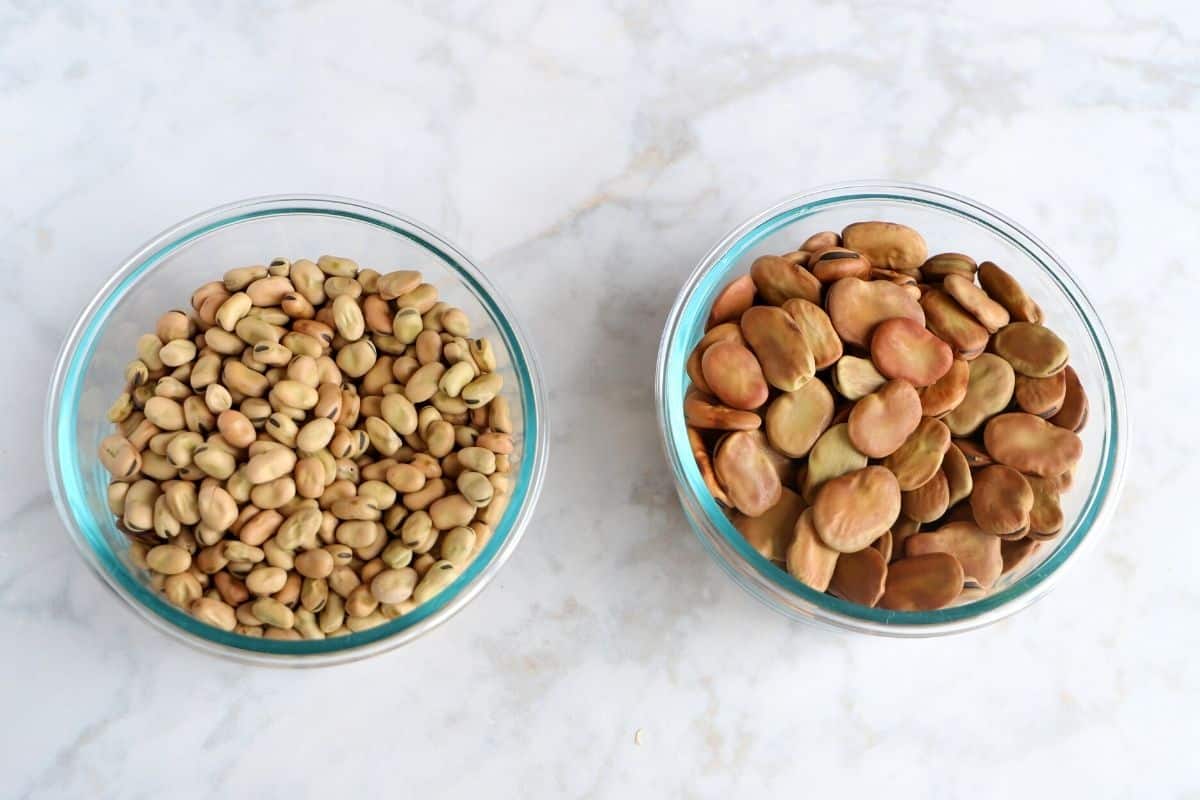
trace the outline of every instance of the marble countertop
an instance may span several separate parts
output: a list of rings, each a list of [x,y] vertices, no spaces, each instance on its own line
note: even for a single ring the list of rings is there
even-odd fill
[[[1200,295],[1193,259],[1200,247],[1200,14],[1190,2],[1050,2],[590,3],[199,3],[146,14],[78,0],[0,5],[0,263],[0,372],[6,379],[0,458],[0,698],[8,723],[0,745],[0,796],[16,798],[285,797],[725,797],[805,795],[849,797],[1195,797],[1200,790],[1194,747],[1200,736],[1199,540],[1195,528],[1197,373],[1191,345]],[[52,360],[76,313],[133,247],[178,219],[227,200],[290,190],[342,194],[389,205],[431,225],[470,252],[511,299],[540,355],[549,389],[553,434],[552,471],[524,542],[495,582],[459,618],[409,647],[363,663],[314,672],[255,669],[199,655],[149,629],[87,572],[53,512],[42,465],[42,413]],[[684,276],[721,234],[770,203],[809,186],[867,176],[933,183],[978,198],[1030,227],[1074,267],[1107,324],[1125,369],[1134,434],[1124,495],[1108,533],[1047,599],[1016,618],[968,635],[929,641],[890,641],[824,632],[774,617],[741,592],[706,556],[683,520],[659,445],[652,407],[653,360],[664,317]]]

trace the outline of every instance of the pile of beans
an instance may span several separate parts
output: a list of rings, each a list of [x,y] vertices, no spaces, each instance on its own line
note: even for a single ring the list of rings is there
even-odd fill
[[[985,593],[1064,526],[1059,494],[1068,489],[1083,448],[1077,433],[1086,422],[1088,403],[1064,342],[1042,323],[1042,310],[1011,275],[995,264],[953,252],[930,256],[921,233],[901,224],[872,221],[813,235],[792,253],[760,257],[714,299],[706,332],[686,363],[692,386],[684,400],[689,437],[701,475],[715,499],[728,508],[734,524],[756,550],[811,587],[859,604],[898,610],[933,610]]]
[[[107,500],[120,528],[130,536],[133,560],[170,602],[218,629],[277,639],[319,639],[365,630],[408,612],[449,586],[484,546],[509,502],[513,426],[489,339],[471,337],[466,313],[439,300],[437,289],[415,271],[375,272],[348,259],[324,255],[316,261],[275,259],[267,266],[236,267],[191,295],[192,313],[170,310],[136,343],[137,358],[124,369],[127,388],[108,412],[118,431],[100,443],[100,460],[111,475]]]

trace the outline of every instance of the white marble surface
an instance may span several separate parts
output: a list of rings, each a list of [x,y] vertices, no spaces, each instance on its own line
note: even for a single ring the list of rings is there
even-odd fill
[[[1194,348],[1200,215],[1200,14],[1193,2],[735,2],[204,3],[145,11],[74,1],[0,3],[0,328],[5,386],[0,472],[0,797],[423,797],[1196,797],[1199,792],[1199,540],[1195,532],[1197,375]],[[74,315],[133,246],[185,215],[230,199],[285,190],[345,194],[388,204],[430,224],[470,251],[511,298],[540,354],[550,389],[554,435],[551,474],[526,540],[496,582],[454,622],[403,651],[335,670],[290,672],[248,668],[201,656],[146,628],[83,568],[49,502],[41,455],[41,415],[52,358]],[[1107,537],[1047,600],[1012,621],[949,640],[898,642],[826,633],[777,619],[740,592],[706,557],[683,521],[659,448],[651,404],[653,359],[664,315],[683,277],[721,233],[781,196],[818,184],[865,176],[927,181],[974,196],[1027,224],[1075,267],[1107,323],[1123,360],[1136,427],[1124,497]]]

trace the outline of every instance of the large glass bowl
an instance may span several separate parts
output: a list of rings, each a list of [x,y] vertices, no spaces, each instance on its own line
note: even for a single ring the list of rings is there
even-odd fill
[[[973,200],[934,188],[912,184],[861,182],[821,188],[792,197],[738,226],[709,252],[685,283],[667,319],[657,362],[656,403],[664,445],[685,513],[708,552],[737,583],[769,607],[792,618],[865,633],[915,637],[941,635],[979,627],[1015,613],[1046,594],[1064,570],[1101,531],[1114,508],[1121,484],[1128,434],[1123,385],[1110,340],[1076,278],[1050,250],[1021,226]],[[684,362],[701,336],[714,295],[733,278],[748,273],[750,263],[759,255],[792,251],[810,234],[824,230],[840,231],[846,224],[864,220],[885,220],[911,225],[926,237],[931,253],[954,251],[995,262],[1014,274],[1044,310],[1046,323],[1065,340],[1090,402],[1090,419],[1081,434],[1085,450],[1071,490],[1063,496],[1064,526],[1060,536],[1042,545],[1032,559],[1003,578],[986,597],[935,611],[901,612],[857,605],[810,589],[750,547],[706,489],[689,447],[683,410],[684,393],[690,384]]]
[[[506,303],[471,260],[435,232],[392,212],[357,201],[319,196],[278,196],[237,202],[207,211],[170,228],[134,253],[88,304],[65,341],[52,378],[45,435],[50,482],[58,510],[76,546],[94,571],[150,624],[202,650],[255,662],[292,665],[323,665],[359,659],[405,644],[447,620],[479,593],[513,552],[531,515],[543,478],[548,442],[538,366]],[[269,261],[274,256],[315,258],[326,253],[345,256],[378,270],[418,269],[438,287],[441,298],[463,309],[472,321],[473,334],[491,338],[512,410],[514,429],[514,488],[511,502],[487,545],[453,585],[410,613],[370,630],[318,641],[281,641],[247,637],[205,625],[173,606],[148,585],[148,574],[131,563],[126,538],[116,527],[106,502],[107,475],[97,457],[98,442],[112,431],[104,413],[123,388],[122,367],[133,358],[137,336],[152,330],[159,315],[170,308],[186,308],[192,290],[232,267]]]

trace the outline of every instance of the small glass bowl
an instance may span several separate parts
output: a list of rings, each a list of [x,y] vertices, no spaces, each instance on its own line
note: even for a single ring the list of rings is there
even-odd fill
[[[710,554],[738,584],[767,606],[791,618],[864,633],[901,637],[925,637],[964,631],[994,622],[1029,606],[1049,591],[1065,566],[1104,527],[1116,504],[1121,484],[1129,434],[1122,381],[1110,341],[1094,309],[1070,271],[1033,235],[1002,215],[968,198],[927,186],[870,181],[824,187],[792,197],[740,225],[713,248],[685,283],[667,319],[657,361],[656,402],[664,445],[687,518]],[[748,273],[751,261],[762,254],[791,252],[808,236],[822,230],[841,231],[849,222],[886,219],[919,229],[929,243],[930,253],[954,251],[995,262],[1014,274],[1045,312],[1046,324],[1065,340],[1090,402],[1090,419],[1081,433],[1085,449],[1072,489],[1063,496],[1064,528],[1059,536],[1044,544],[1026,564],[1003,577],[987,596],[936,611],[900,612],[862,606],[810,589],[750,547],[706,489],[689,446],[683,410],[684,395],[690,383],[685,371],[687,357],[701,336],[713,298],[731,279]]]
[[[349,199],[296,195],[250,199],[214,208],[184,221],[157,236],[132,255],[91,301],[63,344],[52,379],[45,432],[46,459],[55,502],[72,539],[92,569],[151,625],[205,651],[245,661],[278,665],[327,665],[361,659],[406,644],[449,619],[484,588],[517,546],[541,490],[548,445],[541,380],[534,356],[505,302],[474,263],[434,231],[385,209]],[[326,640],[283,641],[249,637],[207,626],[169,603],[148,584],[148,574],[131,563],[127,539],[116,527],[105,498],[108,478],[97,457],[98,442],[113,430],[105,411],[123,389],[123,366],[135,357],[135,342],[167,309],[185,307],[193,290],[233,267],[265,262],[275,256],[313,258],[325,253],[342,255],[384,272],[394,269],[418,269],[438,287],[441,298],[465,311],[472,321],[473,335],[491,338],[513,415],[515,480],[511,501],[489,542],[455,583],[414,611],[369,630]]]

